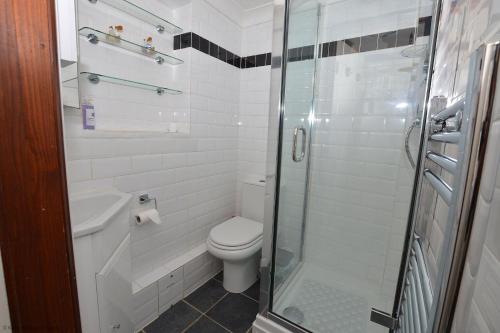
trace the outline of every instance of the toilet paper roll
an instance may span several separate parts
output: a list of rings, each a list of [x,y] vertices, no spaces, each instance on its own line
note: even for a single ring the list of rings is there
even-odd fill
[[[145,224],[146,223],[152,222],[158,225],[162,223],[159,213],[156,209],[150,209],[137,213],[135,216],[136,220],[136,224],[141,225]]]

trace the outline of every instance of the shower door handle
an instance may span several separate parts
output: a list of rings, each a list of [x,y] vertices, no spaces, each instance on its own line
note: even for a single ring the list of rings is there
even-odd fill
[[[292,151],[292,158],[294,162],[300,162],[304,159],[305,155],[306,139],[306,129],[302,126],[298,127],[295,127],[294,130],[293,134]],[[300,156],[297,156],[297,145],[298,133],[301,132],[302,134],[302,144]]]
[[[415,127],[416,127],[421,124],[420,123],[420,119],[415,119],[407,130],[405,136],[405,151],[409,162],[412,168],[415,169],[416,164],[411,154],[409,143],[411,134]]]

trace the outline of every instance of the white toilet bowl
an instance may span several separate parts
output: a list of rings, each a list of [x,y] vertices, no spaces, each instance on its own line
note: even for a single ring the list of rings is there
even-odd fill
[[[241,217],[234,217],[214,227],[210,232],[207,242],[208,252],[214,256],[223,260],[224,269],[223,286],[228,292],[238,293],[242,292],[249,288],[258,278],[258,273],[260,253],[262,246],[262,237],[263,227],[262,223]]]

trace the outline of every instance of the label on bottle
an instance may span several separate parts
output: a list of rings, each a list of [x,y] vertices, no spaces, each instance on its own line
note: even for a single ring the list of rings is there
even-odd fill
[[[94,105],[93,105],[89,102],[84,102],[82,105],[83,126],[83,129],[91,130],[95,130],[96,119],[95,118],[95,112]]]

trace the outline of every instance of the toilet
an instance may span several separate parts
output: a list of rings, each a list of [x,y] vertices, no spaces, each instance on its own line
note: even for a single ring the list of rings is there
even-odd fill
[[[250,287],[258,278],[259,263],[262,245],[265,183],[260,181],[254,182],[249,181],[243,183],[241,201],[241,216],[234,217],[212,228],[209,234],[207,241],[208,252],[219,259],[223,260],[224,271],[223,282],[223,287],[228,291],[234,293],[239,293],[244,291]]]

